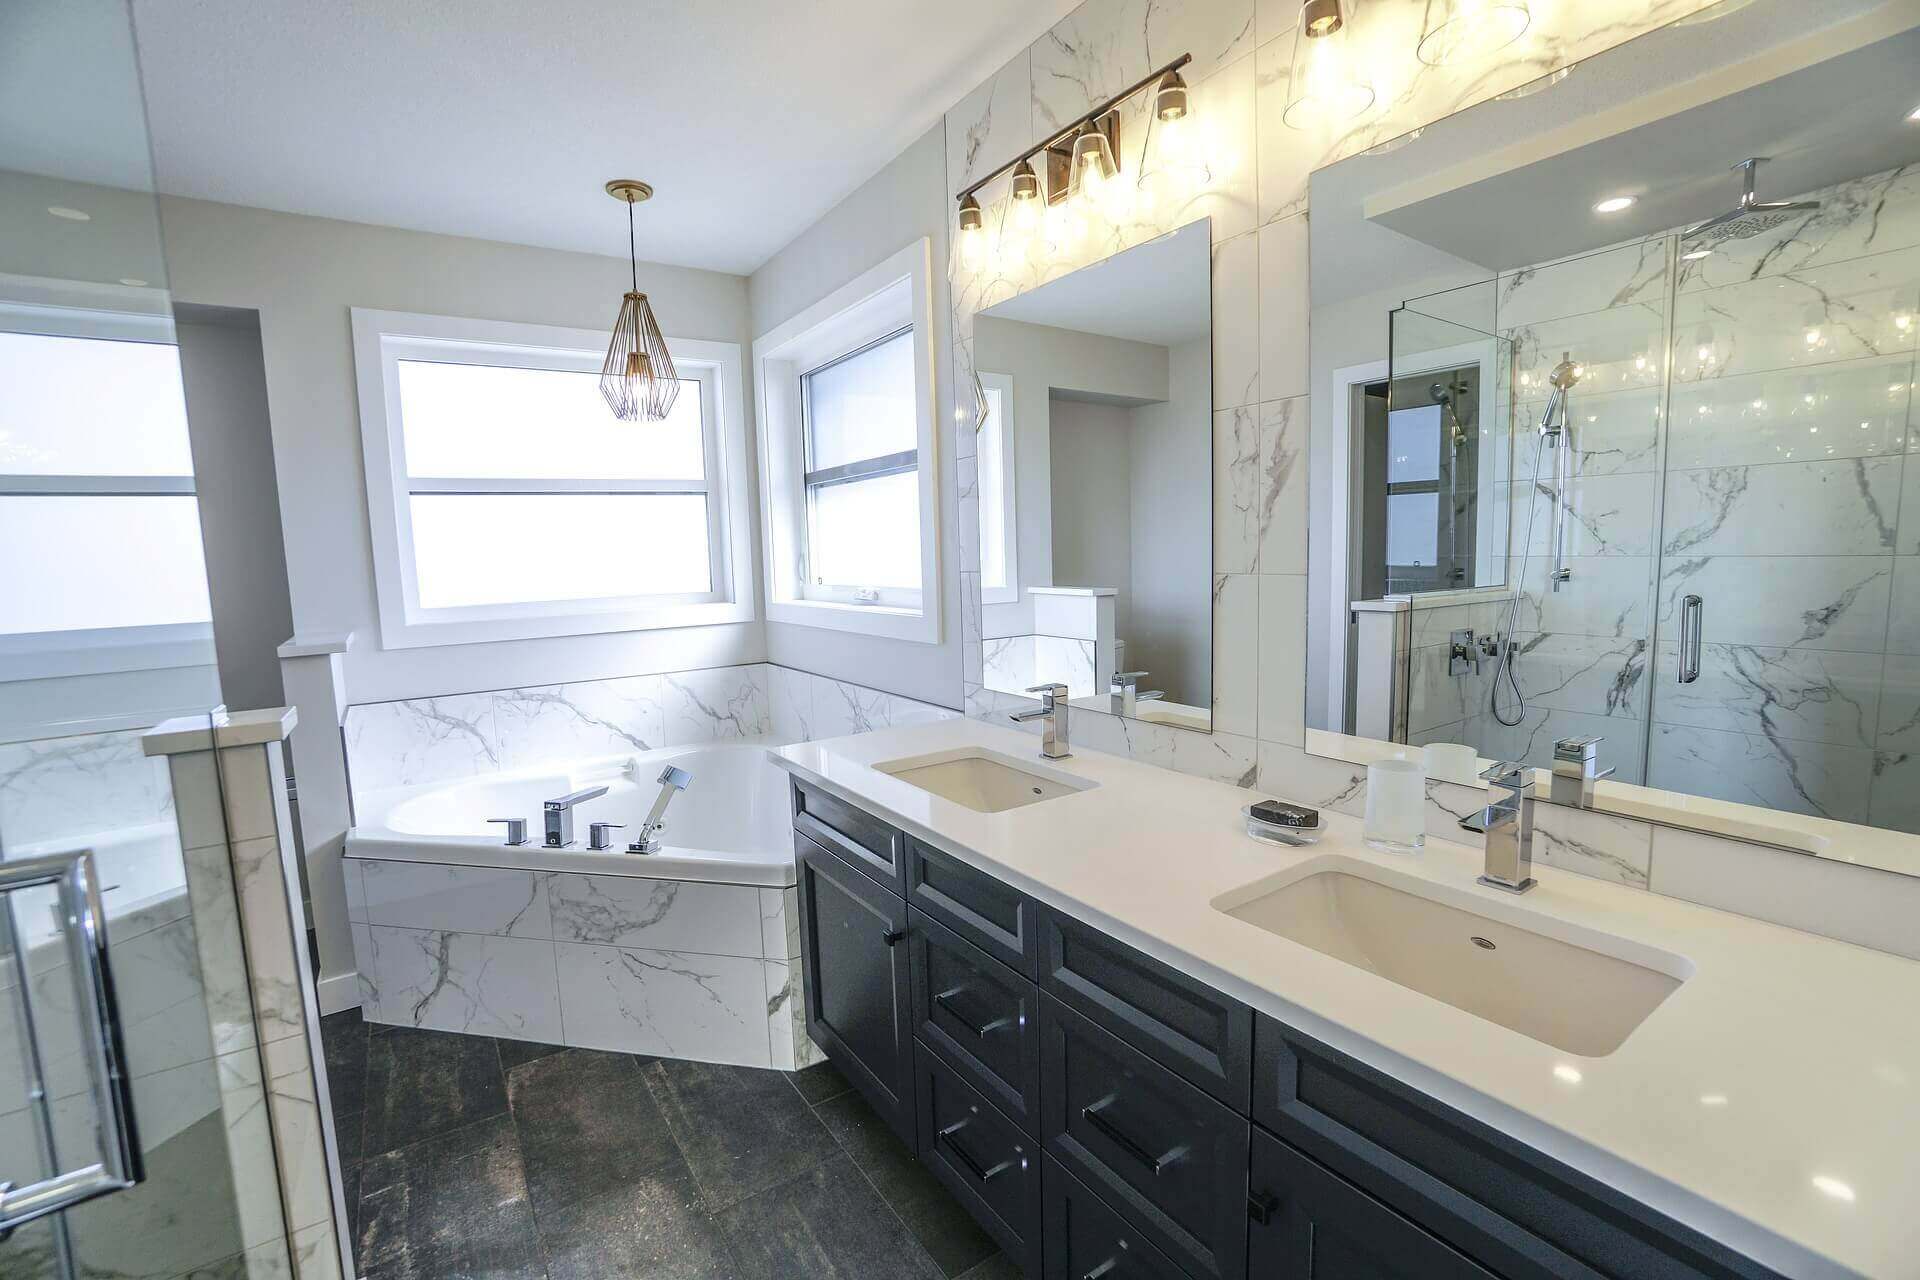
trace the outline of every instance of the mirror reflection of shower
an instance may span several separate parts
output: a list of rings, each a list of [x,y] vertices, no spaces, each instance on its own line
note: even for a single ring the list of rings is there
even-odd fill
[[[1551,540],[1554,563],[1548,578],[1555,593],[1572,577],[1566,563],[1567,487],[1572,478],[1572,442],[1568,407],[1571,391],[1585,372],[1566,351],[1548,377],[1552,390],[1538,425],[1539,444],[1534,453],[1534,472],[1529,492],[1527,532],[1521,546],[1520,568],[1509,597],[1507,619],[1499,641],[1496,667],[1489,695],[1489,711],[1500,724],[1511,728],[1522,724],[1528,707],[1514,670],[1518,610],[1523,593],[1526,562],[1531,553],[1534,522],[1544,493],[1554,507],[1554,526]],[[1555,458],[1554,487],[1549,495],[1540,486],[1541,466],[1550,451]],[[1511,720],[1501,709],[1502,681],[1509,689],[1513,706]]]

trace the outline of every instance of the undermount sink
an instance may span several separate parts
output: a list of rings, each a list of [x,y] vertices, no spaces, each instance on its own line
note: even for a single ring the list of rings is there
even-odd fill
[[[876,764],[874,768],[930,793],[979,812],[994,813],[1026,806],[1095,787],[1099,784],[1065,773],[1024,765],[1002,754],[978,748],[966,748]]]
[[[1694,970],[1684,957],[1539,917],[1540,923],[1568,936],[1553,937],[1435,899],[1436,886],[1364,862],[1329,855],[1311,860],[1280,877],[1271,877],[1217,899],[1213,905],[1226,914],[1566,1052],[1594,1058],[1610,1055]]]

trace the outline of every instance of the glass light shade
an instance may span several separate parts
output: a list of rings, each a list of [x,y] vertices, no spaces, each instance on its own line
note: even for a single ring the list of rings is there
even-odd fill
[[[1118,174],[1118,167],[1105,134],[1090,125],[1083,128],[1074,141],[1071,161],[1080,199],[1091,209],[1103,206],[1108,195],[1109,184]]]
[[[1288,101],[1281,118],[1290,129],[1310,129],[1351,120],[1368,110],[1375,102],[1375,90],[1354,59],[1345,22],[1320,35],[1314,34],[1312,5],[1303,5],[1299,15],[1289,82]]]
[[[1527,0],[1429,0],[1422,36],[1417,49],[1419,60],[1428,65],[1439,66],[1493,53],[1517,40],[1528,28],[1532,17]]]

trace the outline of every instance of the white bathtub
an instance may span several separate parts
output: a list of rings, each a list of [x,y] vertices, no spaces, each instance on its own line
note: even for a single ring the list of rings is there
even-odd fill
[[[7,860],[22,860],[85,849],[92,851],[110,941],[131,938],[188,915],[189,907],[177,827],[170,819],[6,846]],[[18,921],[28,946],[36,948],[64,936],[61,924],[49,914],[44,916],[36,911]],[[43,902],[37,893],[30,901]],[[50,891],[43,899],[51,904]]]
[[[364,1015],[369,1021],[636,1053],[792,1069],[819,1059],[798,1006],[799,934],[787,780],[758,743],[733,742],[671,749],[360,795],[343,867]],[[661,854],[587,850],[590,822],[625,822],[616,851],[636,836],[659,790],[656,778],[669,763],[693,775],[668,812]],[[609,793],[576,807],[572,848],[541,846],[543,800],[599,784]],[[509,847],[495,817],[527,818],[530,844]]]
[[[728,743],[676,748],[377,792],[357,798],[356,825],[347,837],[347,857],[633,876],[656,879],[782,887],[795,883],[786,774],[768,763],[764,746],[757,743]],[[656,779],[668,763],[689,771],[693,781],[670,805],[659,854],[637,855],[622,852],[636,838],[659,789]],[[609,793],[574,808],[575,845],[565,849],[544,848],[542,801],[595,785],[607,785]],[[625,823],[613,851],[598,853],[586,849],[590,822]],[[528,845],[506,846],[505,827],[488,819],[519,817],[528,821]]]

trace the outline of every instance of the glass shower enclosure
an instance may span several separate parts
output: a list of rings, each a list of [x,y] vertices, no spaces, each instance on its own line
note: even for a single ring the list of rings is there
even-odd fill
[[[1506,472],[1487,481],[1501,489],[1503,573],[1415,600],[1407,676],[1409,741],[1471,744],[1481,756],[1548,765],[1556,739],[1595,735],[1620,780],[1854,822],[1920,831],[1920,462],[1909,462],[1920,293],[1920,169],[1906,167],[1803,195],[1821,208],[1744,238],[1670,235],[1500,274],[1496,279],[1408,302],[1393,314],[1388,414],[1434,414],[1433,370],[1470,361],[1510,396],[1494,420]],[[1556,367],[1566,362],[1573,384],[1543,433]]]

